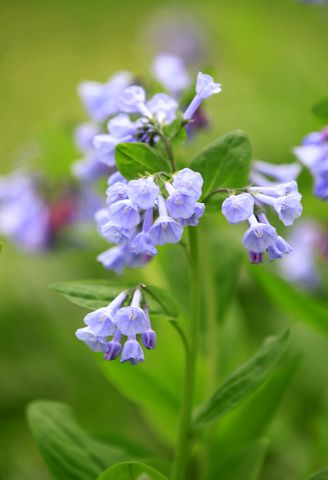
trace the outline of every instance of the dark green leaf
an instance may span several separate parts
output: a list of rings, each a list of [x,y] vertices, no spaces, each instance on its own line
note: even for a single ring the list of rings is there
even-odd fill
[[[108,446],[88,435],[78,424],[75,420],[70,408],[64,404],[47,401],[37,401],[29,405],[27,412],[28,422],[35,440],[39,448],[44,459],[55,478],[59,480],[93,480],[106,468],[116,463],[128,459],[122,450]]]
[[[318,329],[328,335],[328,307],[307,294],[298,290],[288,282],[274,274],[268,269],[264,268],[259,269],[249,267],[253,277],[262,288],[275,305],[280,308],[282,312],[287,313],[296,319],[301,320]]]
[[[168,162],[154,149],[144,143],[134,142],[136,143],[122,143],[117,146],[115,152],[116,165],[121,174],[128,180],[134,179],[148,174],[152,174],[157,172],[164,171],[168,172],[170,169]]]
[[[113,466],[108,469],[99,476],[97,480],[168,480],[162,474],[151,467],[141,463],[135,462],[127,462],[125,463],[121,463]]]
[[[205,197],[214,190],[224,186],[232,188],[242,187],[248,184],[251,157],[252,153],[249,138],[243,131],[236,130],[225,135],[211,144],[199,153],[191,163],[191,168],[200,172],[204,179],[203,196]]]
[[[310,476],[309,480],[328,480],[328,469],[325,469]]]
[[[326,98],[316,103],[312,108],[313,113],[318,117],[324,120],[328,120],[328,98]]]
[[[250,394],[254,392],[269,378],[274,366],[280,358],[286,347],[289,335],[289,331],[284,331],[281,335],[267,338],[258,352],[246,363],[240,367],[226,379],[217,391],[206,403],[199,407],[195,415],[194,425],[195,429],[201,427],[213,421],[227,413],[243,402]]]
[[[62,294],[67,299],[73,303],[91,310],[105,306],[115,298],[120,292],[137,286],[136,284],[102,280],[87,280],[83,281],[62,282],[49,285],[49,288]],[[144,291],[152,318],[157,315],[172,320],[178,316],[178,310],[174,301],[170,295],[158,287],[146,284]]]
[[[222,465],[210,474],[207,480],[216,480],[220,479],[229,480],[234,480],[238,479],[247,480],[258,480],[260,477],[261,470],[266,453],[268,448],[268,444],[267,440],[262,440],[257,443],[238,452],[230,458]]]

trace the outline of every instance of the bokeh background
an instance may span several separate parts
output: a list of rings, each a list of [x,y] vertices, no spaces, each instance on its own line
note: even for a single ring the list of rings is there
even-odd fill
[[[76,93],[76,84],[85,79],[104,81],[117,69],[132,70],[142,77],[149,71],[152,55],[160,48],[156,32],[159,25],[179,20],[191,25],[202,39],[204,63],[214,66],[216,77],[223,84],[224,92],[208,104],[212,128],[199,136],[189,152],[230,129],[241,128],[247,131],[251,139],[255,157],[271,162],[287,162],[293,159],[291,149],[308,132],[324,126],[311,112],[311,106],[328,92],[328,7],[300,3],[293,0],[218,0],[159,2],[151,0],[99,0],[89,1],[0,0],[0,174],[7,173],[23,156],[26,148],[43,130],[83,120],[85,116]],[[102,374],[93,355],[73,337],[74,332],[81,322],[82,310],[69,304],[46,288],[53,281],[107,276],[95,260],[98,247],[83,251],[71,248],[40,255],[26,255],[6,244],[0,258],[0,478],[8,480],[34,480],[51,478],[26,426],[25,407],[30,400],[41,398],[57,399],[69,403],[74,409],[80,422],[88,429],[95,432],[110,430],[114,423],[116,431],[131,438],[138,436],[155,441],[133,403],[123,398]],[[304,353],[304,360],[270,430],[272,453],[265,466],[263,479],[299,479],[308,471],[328,464],[328,406],[327,402],[328,366],[328,339],[304,324],[296,324],[293,345]],[[253,351],[259,338],[291,320],[288,316],[273,308],[268,308],[268,300],[250,280],[240,282],[236,305],[232,305],[232,326],[227,328],[236,353],[230,364],[235,365]],[[327,222],[328,205],[311,197],[311,179],[305,172],[300,179],[305,191],[305,214]],[[222,361],[222,371],[229,370],[229,362]]]

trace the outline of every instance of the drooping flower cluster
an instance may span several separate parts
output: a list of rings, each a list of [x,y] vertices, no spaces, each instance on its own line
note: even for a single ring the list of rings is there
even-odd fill
[[[77,338],[85,343],[93,352],[103,352],[105,360],[114,360],[121,354],[121,363],[129,362],[133,365],[144,361],[144,355],[143,350],[140,344],[140,340],[146,349],[154,349],[156,345],[156,335],[151,325],[147,304],[144,302],[140,288],[134,290],[130,305],[126,306],[124,304],[130,297],[129,291],[122,292],[106,307],[101,308],[88,314],[84,319],[85,327],[81,328],[76,331]]]
[[[108,208],[100,210],[97,214],[98,226],[100,232],[105,239],[118,245],[99,255],[98,259],[106,268],[121,272],[125,266],[139,266],[144,264],[152,257],[157,254],[156,246],[171,243],[176,243],[181,240],[184,226],[197,226],[199,218],[203,215],[205,207],[203,203],[198,202],[202,192],[203,179],[199,173],[186,168],[171,176],[167,175],[165,179],[156,175],[129,181],[129,183],[117,174],[109,178],[109,186],[107,190],[107,202]]]
[[[324,200],[328,200],[328,127],[325,127],[322,131],[311,133],[304,138],[301,146],[294,148],[294,152],[300,162],[310,170],[314,178],[314,191],[316,196]]]
[[[167,92],[157,93],[148,99],[144,87],[133,83],[133,76],[127,72],[119,72],[111,77],[107,83],[89,82],[83,82],[79,87],[79,94],[86,110],[91,118],[91,122],[80,125],[75,131],[75,142],[77,147],[84,155],[83,159],[73,164],[72,169],[75,176],[84,182],[92,182],[102,175],[110,173],[115,167],[115,148],[119,143],[128,142],[144,142],[152,145],[159,140],[158,132],[166,125],[174,121],[183,105],[179,107],[179,96],[189,87],[191,80],[181,57],[166,53],[156,57],[153,68],[155,78],[166,88]],[[211,76],[198,72],[196,84],[196,95],[185,111],[184,116],[185,123],[194,122],[187,128],[201,127],[207,124],[206,118],[199,108],[203,100],[216,93],[221,92],[221,85],[214,82]]]
[[[249,253],[251,263],[262,263],[264,254],[266,250],[271,261],[279,258],[293,250],[287,241],[277,234],[276,230],[270,223],[264,211],[265,206],[270,206],[277,214],[279,218],[285,226],[289,226],[293,224],[294,220],[302,214],[301,195],[298,191],[297,183],[293,180],[289,182],[277,185],[248,187],[245,192],[229,196],[222,204],[222,212],[229,223],[234,224],[247,221],[249,226],[243,238],[243,243]]]

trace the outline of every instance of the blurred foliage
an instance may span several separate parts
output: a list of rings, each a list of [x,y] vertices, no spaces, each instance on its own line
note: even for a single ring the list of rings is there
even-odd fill
[[[187,146],[185,157],[191,159],[207,143],[231,129],[242,128],[250,136],[254,157],[273,162],[292,161],[291,149],[308,132],[323,127],[323,120],[314,116],[310,109],[316,100],[327,96],[327,78],[328,8],[301,4],[293,0],[260,1],[219,0],[163,2],[159,8],[151,0],[122,0],[119,4],[113,0],[80,1],[2,0],[0,7],[0,87],[1,97],[0,128],[5,134],[0,137],[1,174],[7,172],[14,164],[21,165],[31,152],[23,146],[41,138],[41,145],[48,153],[40,158],[48,172],[55,176],[68,173],[74,151],[65,136],[74,122],[85,118],[75,92],[76,86],[83,79],[105,80],[116,69],[131,69],[141,76],[148,72],[154,45],[147,37],[147,30],[161,20],[187,13],[204,24],[203,30],[207,32],[206,60],[215,66],[216,77],[223,85],[223,93],[209,105],[211,127]],[[93,355],[74,338],[74,331],[80,324],[84,310],[70,305],[46,289],[49,283],[93,277],[101,279],[111,277],[94,261],[103,244],[100,240],[98,245],[85,252],[73,248],[38,256],[25,256],[4,244],[0,259],[1,330],[0,349],[0,477],[9,480],[33,480],[50,478],[26,425],[23,412],[27,403],[38,398],[57,400],[68,403],[85,429],[100,437],[106,431],[113,436],[112,425],[118,438],[141,443],[169,458],[167,442],[175,428],[174,417],[164,418],[161,438],[155,438],[139,413],[134,399],[139,383],[123,383],[118,371],[119,365],[102,364],[103,375]],[[227,226],[222,218],[213,214],[210,225],[222,234],[204,254],[204,261],[211,265],[217,282],[212,294],[214,319],[219,311],[220,331],[214,371],[206,379],[200,362],[197,402],[203,400],[202,392],[213,393],[218,380],[213,385],[213,374],[223,378],[252,355],[265,336],[283,329],[296,318],[300,321],[293,326],[290,353],[302,351],[303,361],[293,359],[275,372],[271,378],[242,405],[226,417],[213,432],[213,456],[223,447],[232,456],[247,460],[245,469],[257,471],[259,459],[267,452],[260,478],[265,480],[306,478],[328,465],[327,361],[328,357],[324,304],[328,298],[302,298],[302,305],[293,286],[276,284],[276,277],[266,277],[252,266],[251,273],[237,262],[231,272],[224,261],[234,247],[238,260],[246,256],[240,244],[241,229]],[[143,272],[146,279],[168,289],[185,309],[188,287],[184,274],[184,258],[177,246],[168,246]],[[169,394],[177,395],[181,376],[181,357],[176,333],[168,324],[159,327],[159,347],[145,365],[156,379],[157,367],[171,373],[162,379]],[[305,215],[327,222],[327,205],[311,196],[312,180],[307,171],[300,176],[300,188],[304,195]],[[58,148],[49,152],[45,131],[53,131]],[[241,270],[236,299],[232,300],[233,281],[238,277],[238,265]],[[298,305],[297,316],[291,315],[292,304]],[[265,440],[257,441],[264,436],[270,438],[269,449]],[[216,472],[209,471],[209,478],[218,478]],[[273,297],[284,291],[277,304]],[[216,258],[216,249],[220,249],[220,265]],[[273,419],[273,413],[279,407],[278,415]],[[320,473],[311,478],[324,478]]]

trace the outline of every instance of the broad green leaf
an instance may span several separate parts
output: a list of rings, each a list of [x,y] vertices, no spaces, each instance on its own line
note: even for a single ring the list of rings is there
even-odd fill
[[[258,269],[249,267],[253,277],[262,288],[275,305],[295,319],[303,321],[325,333],[328,334],[328,306],[320,302],[306,293],[298,290],[290,283],[265,268]]]
[[[309,480],[328,480],[328,469],[325,469],[310,476]]]
[[[231,456],[237,451],[256,441],[266,434],[267,429],[274,417],[300,363],[300,356],[296,356],[283,367],[276,369],[265,384],[245,401],[240,407],[231,412],[223,419],[217,427],[217,431],[210,448],[214,456],[216,451],[220,451],[224,458]],[[220,458],[218,463],[221,464]]]
[[[288,329],[278,336],[273,336],[266,339],[261,348],[249,361],[240,367],[228,377],[210,399],[198,408],[195,415],[194,422],[194,428],[200,428],[224,415],[235,408],[260,387],[269,377],[272,372],[273,368],[281,356],[286,347],[289,335]]]
[[[167,477],[164,477],[161,473],[149,466],[138,462],[125,462],[113,466],[108,469],[99,476],[97,480],[167,480]]]
[[[203,193],[204,198],[212,191],[221,187],[227,187],[234,188],[246,186],[248,181],[251,158],[252,153],[249,138],[243,131],[237,130],[228,133],[211,144],[200,152],[194,159],[191,164],[191,169],[195,170],[200,172],[204,180]]]
[[[62,282],[52,284],[48,287],[63,295],[71,302],[83,307],[93,310],[108,305],[121,291],[128,290],[135,288],[137,284],[103,280],[86,280],[84,281]],[[143,290],[145,296],[150,309],[151,316],[158,316],[172,320],[178,316],[178,309],[174,300],[168,293],[158,287],[147,284]]]
[[[328,120],[328,98],[326,98],[316,103],[312,108],[313,113],[318,117],[324,120]]]
[[[45,401],[37,401],[32,403],[28,406],[27,413],[28,422],[35,440],[40,450],[43,457],[54,477],[59,480],[93,480],[106,468],[118,462],[127,460],[126,454],[120,449],[108,446],[88,435],[78,424],[75,420],[72,411],[67,405],[55,402]]]
[[[263,463],[268,447],[268,441],[264,439],[236,453],[222,465],[211,473],[207,478],[207,480],[216,480],[220,479],[225,480],[234,480],[238,479],[247,480],[259,480]]]
[[[128,180],[134,179],[144,175],[151,174],[162,171],[171,171],[168,162],[154,149],[144,143],[134,142],[136,143],[122,143],[117,146],[115,152],[116,165],[121,174]]]

